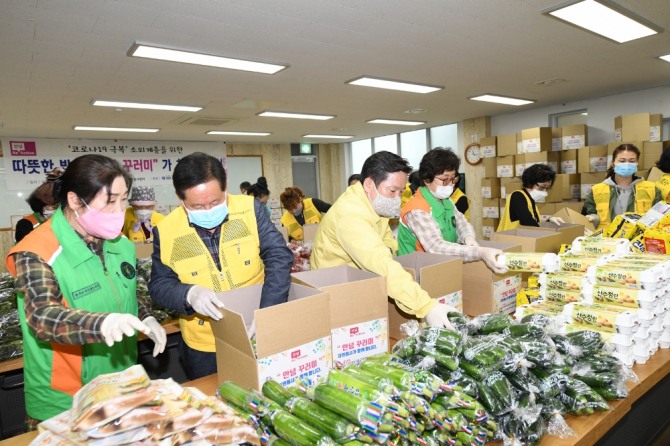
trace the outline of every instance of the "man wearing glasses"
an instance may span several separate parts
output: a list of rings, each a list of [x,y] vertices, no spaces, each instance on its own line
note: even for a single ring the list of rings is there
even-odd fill
[[[422,185],[401,210],[401,222],[398,232],[398,255],[407,254],[416,251],[462,257],[464,262],[483,260],[494,273],[505,273],[506,269],[497,263],[496,256],[502,252],[497,249],[479,246],[475,238],[474,228],[451,200],[458,181],[458,170],[460,166],[460,158],[450,150],[438,147],[425,154],[419,166],[419,175]]]
[[[521,225],[528,226],[540,226],[540,214],[536,202],[543,202],[554,183],[556,173],[550,166],[543,164],[535,164],[525,169],[522,175],[522,189],[513,192],[507,197],[505,211],[500,220],[497,232],[517,228]],[[560,217],[551,217],[549,221],[557,225],[565,223]]]

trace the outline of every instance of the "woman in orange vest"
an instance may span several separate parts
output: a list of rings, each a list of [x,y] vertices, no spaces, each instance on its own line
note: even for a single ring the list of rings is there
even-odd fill
[[[299,241],[303,241],[303,230],[302,228],[304,224],[319,224],[322,218],[322,214],[327,212],[332,205],[315,198],[306,198],[302,190],[295,186],[293,187],[287,187],[280,195],[280,200],[283,206],[286,210],[281,219],[282,225],[288,229],[289,241],[295,240]]]
[[[48,173],[45,182],[33,191],[26,200],[34,213],[23,216],[23,218],[17,222],[15,229],[15,238],[16,244],[32,231],[47,220],[56,210],[58,206],[53,197],[53,186],[56,179],[60,178],[64,171],[62,168],[58,167]]]
[[[592,222],[597,229],[603,229],[618,215],[628,212],[643,214],[649,210],[655,203],[662,200],[661,192],[653,182],[648,181],[634,175],[638,170],[638,162],[640,155],[639,149],[634,144],[622,144],[616,147],[612,155],[612,163],[607,172],[607,177],[604,181],[593,186],[591,191],[586,198],[584,209],[588,220]]]

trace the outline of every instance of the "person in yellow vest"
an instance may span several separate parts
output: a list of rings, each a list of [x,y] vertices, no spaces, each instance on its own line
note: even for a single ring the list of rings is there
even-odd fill
[[[612,162],[607,172],[607,178],[602,182],[592,186],[592,191],[587,195],[584,206],[587,219],[592,222],[597,229],[603,229],[618,215],[628,212],[643,214],[649,210],[656,203],[662,200],[661,191],[652,183],[634,175],[638,169],[638,162],[640,155],[639,149],[634,144],[621,144],[615,148],[612,157]]]
[[[60,179],[54,183],[54,200],[60,205],[52,217],[12,248],[6,259],[7,269],[16,279],[19,315],[23,339],[24,378],[26,411],[33,425],[35,420],[46,420],[71,408],[73,395],[84,385],[100,374],[119,372],[137,363],[137,330],[146,334],[155,342],[153,356],[163,352],[166,342],[166,332],[152,315],[149,307],[138,303],[136,292],[135,246],[121,235],[128,192],[132,179],[126,169],[116,160],[97,154],[90,154],[73,159]]]
[[[420,162],[419,177],[423,184],[401,210],[401,224],[398,231],[398,254],[403,255],[417,251],[462,257],[465,262],[483,260],[492,271],[501,274],[507,271],[497,262],[496,257],[503,251],[486,247],[481,247],[475,238],[475,231],[470,223],[450,199],[458,180],[458,170],[460,166],[460,158],[450,150],[439,147],[426,153]]]
[[[420,186],[419,171],[413,171],[408,178],[408,182],[401,196],[401,209],[409,201]]]
[[[525,169],[522,175],[522,189],[514,191],[507,195],[505,209],[498,226],[497,232],[518,228],[520,225],[540,227],[540,214],[537,205],[538,201],[542,202],[548,196],[548,192],[554,184],[556,173],[551,167],[545,164],[535,164]],[[557,225],[565,223],[560,217],[551,217],[550,221]]]
[[[154,189],[150,186],[136,186],[132,188],[131,198],[128,200],[131,207],[126,210],[123,232],[126,237],[133,242],[145,242],[151,240],[152,228],[158,224],[165,216],[154,211],[156,202]]]
[[[294,258],[283,237],[266,215],[261,201],[247,195],[233,195],[228,192],[226,173],[219,159],[197,151],[181,159],[173,171],[173,185],[181,205],[174,210],[153,229],[153,246],[151,279],[149,283],[150,298],[159,305],[180,313],[179,323],[181,331],[180,354],[188,379],[194,379],[217,372],[215,343],[210,320],[218,320],[223,316],[219,309],[222,305],[215,293],[262,283],[261,308],[286,302],[290,285],[290,271]]]
[[[657,180],[655,184],[657,188],[661,191],[661,196],[664,201],[670,203],[670,149],[665,149],[663,152],[659,160],[656,164],[656,167],[661,170],[664,174],[661,178]]]
[[[311,259],[313,270],[345,265],[375,273],[386,278],[388,294],[403,311],[424,319],[430,326],[451,327],[447,316],[450,311],[458,311],[452,307],[436,302],[416,283],[411,275],[393,257],[397,251],[397,244],[389,227],[389,218],[399,218],[401,195],[406,186],[408,173],[412,170],[407,161],[396,154],[386,151],[380,151],[367,158],[362,167],[360,182],[348,187],[332,206],[319,225],[315,237]]]
[[[460,175],[456,171],[455,176],[454,190],[450,198],[456,207],[469,221],[470,217],[469,209],[470,209],[471,202],[465,194],[458,185],[460,181]]]
[[[288,229],[289,241],[295,240],[298,241],[303,241],[303,230],[302,228],[304,224],[318,224],[322,218],[322,214],[327,212],[332,205],[316,198],[305,198],[304,194],[300,188],[295,187],[287,187],[280,195],[280,201],[286,210],[282,216],[281,221],[282,225]]]
[[[58,204],[54,203],[53,194],[53,186],[56,179],[60,178],[65,169],[58,167],[47,173],[46,181],[36,188],[29,196],[26,200],[33,212],[34,213],[23,216],[17,223],[15,227],[15,243],[19,242],[32,231],[47,220],[56,211]]]

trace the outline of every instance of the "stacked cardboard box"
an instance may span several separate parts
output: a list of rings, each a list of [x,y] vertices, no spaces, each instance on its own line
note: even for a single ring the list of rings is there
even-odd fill
[[[662,132],[663,126],[663,118],[662,114],[652,114],[648,113],[641,113],[625,115],[615,117],[614,124],[615,129],[614,134],[616,142],[633,141],[638,140],[654,142],[658,142],[663,140],[663,136]]]

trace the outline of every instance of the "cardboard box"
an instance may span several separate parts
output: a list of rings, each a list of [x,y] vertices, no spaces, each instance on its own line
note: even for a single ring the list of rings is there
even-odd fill
[[[609,165],[609,161],[611,154],[609,156],[607,146],[603,145],[598,145],[594,146],[589,146],[578,149],[578,158],[577,163],[578,173],[583,173],[606,172]]]
[[[492,236],[492,235],[497,229],[499,223],[499,219],[493,218],[482,218],[482,231],[484,239],[489,240]]]
[[[303,242],[307,243],[311,243],[314,239],[319,225],[317,224],[307,224],[303,225]]]
[[[421,287],[432,298],[462,310],[462,291],[463,263],[461,258],[427,253],[416,252],[395,258],[414,278]],[[396,306],[393,300],[389,299],[388,307],[389,317],[389,331],[391,338],[400,339],[406,337],[400,330],[400,325],[412,319],[417,319],[412,315],[406,314]]]
[[[524,152],[522,135],[521,133],[517,133],[516,135],[517,145],[517,154],[522,154],[526,152]]]
[[[557,204],[555,203],[537,203],[538,210],[540,215],[540,221],[545,222],[556,212],[556,208]]]
[[[584,226],[586,231],[594,232],[595,228],[591,222],[589,222],[587,218],[579,212],[571,208],[567,207],[562,208],[557,210],[553,216],[562,218],[566,223],[572,223]]]
[[[584,205],[584,201],[572,200],[564,200],[561,204],[556,203],[557,211],[559,211],[563,208],[567,208],[572,210],[580,214],[582,209]],[[575,222],[578,223],[582,223],[580,222]]]
[[[517,154],[515,157],[515,167],[514,172],[515,172],[514,176],[519,177],[521,177],[527,165],[526,160],[526,155],[524,154]]]
[[[593,185],[602,182],[607,176],[605,172],[600,172],[598,173],[582,173],[580,176],[580,196],[581,200],[585,200],[587,196],[591,193],[591,189]]]
[[[497,135],[497,157],[513,155],[517,154],[517,140],[516,133],[509,134]]]
[[[588,126],[581,124],[580,125],[562,126],[562,150],[573,150],[588,146]]]
[[[544,164],[548,165],[553,168],[555,172],[559,173],[560,154],[556,152],[548,152],[545,151],[541,152],[533,152],[525,154],[526,168],[527,168],[535,164]]]
[[[335,363],[346,364],[359,361],[374,354],[387,352],[389,347],[388,330],[388,311],[387,304],[388,296],[385,278],[373,273],[348,266],[335,267],[308,271],[292,274],[292,282],[314,288],[329,295],[330,332],[332,347],[332,358]]]
[[[622,127],[622,117],[617,115],[614,119],[614,141],[618,142],[622,141],[622,137],[621,133]]]
[[[275,226],[277,229],[282,235],[285,241],[288,243],[289,239],[287,228],[280,224],[281,225],[275,225]]]
[[[299,377],[319,378],[326,377],[332,366],[330,327],[329,295],[316,289],[292,283],[287,303],[259,309],[261,296],[262,283],[216,294],[225,305],[221,310],[224,316],[220,321],[210,321],[215,338],[218,382],[229,380],[246,387],[260,390],[263,383],[271,377],[287,387]],[[255,320],[256,334],[256,355],[247,334],[247,329]]]
[[[145,259],[150,258],[153,253],[153,240],[148,243],[144,242],[135,242],[136,254],[136,259]]]
[[[562,196],[563,200],[579,199],[581,195],[581,179],[580,174],[567,174],[563,173],[565,174],[560,174],[561,178],[562,188]]]
[[[480,139],[480,150],[484,158],[494,158],[497,156],[497,152],[496,148],[497,144],[497,136],[491,136],[489,137],[485,137]]]
[[[652,167],[649,172],[648,176],[646,178],[647,180],[655,183],[656,182],[662,178],[665,174],[665,173],[658,168],[656,167]]]
[[[636,140],[656,142],[663,140],[662,127],[663,129],[663,118],[662,114],[638,113],[639,114],[621,115],[621,141]],[[616,118],[615,120],[615,129],[616,127]]]
[[[500,178],[482,178],[481,183],[481,193],[483,198],[500,198]]]
[[[553,137],[553,132],[551,127],[539,127],[535,128],[522,130],[521,134],[523,153],[531,153],[543,151],[552,151]]]
[[[569,174],[578,174],[578,150],[569,150],[567,151],[562,151],[560,154],[560,173]]]
[[[500,156],[496,158],[497,164],[496,163],[497,171],[496,169],[497,174],[496,176],[500,178],[509,178],[514,177],[515,163],[515,158],[514,154],[509,156]]]
[[[537,229],[522,229],[519,228],[510,230],[493,233],[492,241],[506,242],[516,244],[520,244],[522,248],[521,252],[550,252],[557,253],[560,247],[563,238],[558,233]]]
[[[554,181],[553,185],[549,191],[547,197],[541,201],[537,201],[537,203],[552,203],[561,202],[563,199],[564,192],[563,188],[564,178],[561,174],[557,174]]]
[[[528,229],[540,229],[559,233],[561,237],[561,244],[572,244],[575,238],[580,237],[585,235],[585,225],[576,223],[568,222],[560,225],[556,225],[553,223],[548,221],[546,222],[541,222],[539,228],[535,227],[526,227],[522,226],[521,228]]]
[[[482,213],[483,218],[500,218],[500,212],[499,214],[500,204],[500,200],[497,198],[483,198],[482,201],[483,212]]]
[[[484,158],[482,161],[482,166],[484,167],[484,171],[483,178],[497,178],[497,158]]]
[[[552,151],[557,152],[558,150],[558,152],[562,151],[562,129],[560,128],[552,128]]]
[[[521,275],[510,273],[501,275],[495,274],[481,261],[470,262],[463,264],[463,313],[472,316],[488,313],[512,313],[516,307],[516,295],[521,287]],[[482,240],[478,242],[482,246],[495,248],[507,252],[520,252],[522,247],[518,244]]]
[[[516,190],[520,190],[522,187],[522,183],[520,178],[501,178],[501,199],[505,199],[512,192]]]
[[[644,169],[651,169],[655,167],[661,156],[664,150],[670,148],[670,141],[662,141],[654,142],[644,141],[641,150],[644,155],[643,164],[640,166]]]

